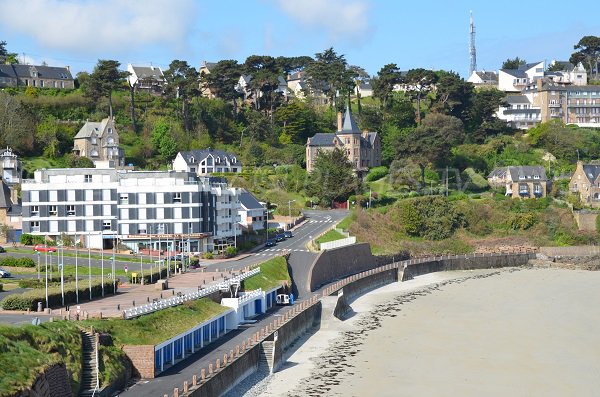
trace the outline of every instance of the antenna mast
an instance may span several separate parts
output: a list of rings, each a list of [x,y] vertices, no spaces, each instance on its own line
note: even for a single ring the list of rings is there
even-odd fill
[[[472,11],[470,13],[470,46],[469,50],[470,58],[470,63],[469,76],[475,71],[477,70],[476,58],[475,37],[476,32],[475,31],[475,25],[473,20]]]

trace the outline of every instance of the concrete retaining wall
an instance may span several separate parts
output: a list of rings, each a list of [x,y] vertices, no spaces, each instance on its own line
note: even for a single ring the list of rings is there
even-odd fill
[[[150,379],[155,377],[155,370],[154,355],[155,349],[154,345],[126,345],[122,347],[122,349],[131,361],[134,369],[134,375],[146,379]]]
[[[570,246],[568,247],[540,247],[539,253],[550,257],[565,256],[575,257],[578,256],[596,256],[600,255],[600,246]]]
[[[341,289],[342,294],[340,297],[340,293],[338,290],[338,299],[333,314],[337,319],[343,319],[347,313],[352,310],[350,305],[354,300],[370,291],[385,285],[398,281],[398,269],[391,269],[382,272],[373,274],[357,280],[345,286]]]
[[[320,287],[331,282],[375,267],[376,260],[371,253],[369,244],[365,243],[360,243],[349,246],[323,251],[319,254],[309,269],[307,284],[312,292]]]
[[[573,215],[576,222],[579,230],[586,231],[597,231],[596,224],[596,220],[598,216],[598,212],[582,211],[573,211]]]
[[[351,245],[356,243],[356,237],[354,236],[350,236],[352,237],[348,237],[341,239],[332,241],[324,243],[320,243],[320,250],[328,250],[332,249],[346,246]]]

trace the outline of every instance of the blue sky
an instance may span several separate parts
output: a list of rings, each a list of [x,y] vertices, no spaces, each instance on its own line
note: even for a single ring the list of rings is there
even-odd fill
[[[182,59],[197,67],[205,60],[236,59],[242,63],[248,55],[312,55],[332,46],[337,52],[345,55],[349,63],[363,67],[373,75],[386,63],[395,63],[403,70],[418,67],[453,70],[466,77],[469,64],[468,46],[469,10],[473,11],[477,33],[477,69],[497,70],[505,59],[517,56],[532,61],[559,59],[566,60],[573,51],[573,46],[583,35],[600,35],[600,2],[591,1],[568,7],[564,1],[547,0],[535,6],[519,1],[432,0],[428,1],[374,0],[141,0],[0,0],[0,40],[7,40],[9,52],[18,52],[26,62],[59,66],[70,65],[73,71],[92,70],[98,59],[117,59],[123,64],[156,65],[166,68],[173,59]]]

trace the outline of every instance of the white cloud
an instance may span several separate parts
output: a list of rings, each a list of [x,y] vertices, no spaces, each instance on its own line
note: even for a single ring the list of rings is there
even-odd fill
[[[131,1],[123,0],[93,0],[83,1],[61,0],[30,0],[24,1],[0,0],[0,22],[6,30],[29,37],[42,47],[59,50],[66,50],[78,53],[92,53],[107,52],[121,54],[136,50],[144,46],[166,46],[178,48],[186,48],[188,34],[194,25],[196,7],[194,0],[172,0],[167,2],[160,0]]]
[[[364,40],[371,32],[371,27],[369,22],[368,13],[370,5],[370,0],[304,0],[300,1],[280,0],[276,0],[276,3],[282,11],[286,13],[289,17],[308,28],[321,30],[328,39],[334,41],[342,41],[351,40],[355,42]]]

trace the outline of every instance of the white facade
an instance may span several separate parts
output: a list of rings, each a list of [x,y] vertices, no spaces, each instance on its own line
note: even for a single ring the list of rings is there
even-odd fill
[[[506,100],[507,106],[505,107],[501,106],[496,114],[499,119],[506,121],[507,124],[514,128],[523,129],[528,129],[540,123],[541,119],[541,111],[540,107],[534,106],[531,97],[532,94],[520,95],[509,95]]]
[[[182,171],[195,173],[200,176],[204,176],[216,173],[238,173],[242,172],[242,165],[238,158],[233,154],[208,148],[210,149],[187,151],[189,152],[179,152],[173,161],[172,166],[173,170],[178,171]]]

